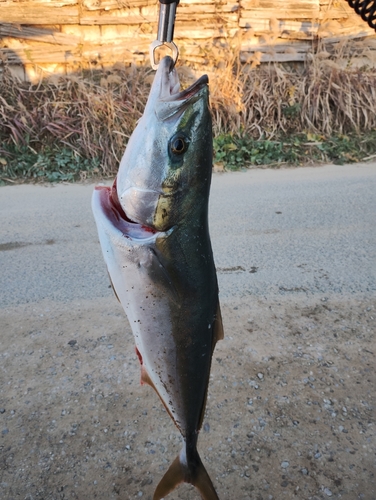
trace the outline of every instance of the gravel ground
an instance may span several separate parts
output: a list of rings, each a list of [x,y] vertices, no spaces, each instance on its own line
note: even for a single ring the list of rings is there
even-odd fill
[[[376,499],[375,374],[375,320],[376,316],[374,168],[362,166],[251,172],[214,177],[211,207],[211,227],[221,292],[222,312],[226,338],[218,344],[214,356],[207,408],[198,449],[222,500],[337,499]],[[130,327],[108,284],[88,203],[93,186],[61,186],[54,188],[19,186],[1,189],[0,208],[4,217],[0,243],[1,287],[0,320],[0,499],[151,499],[156,485],[180,449],[181,438],[153,390],[139,384],[140,374]],[[167,498],[185,500],[198,498],[196,490],[184,484]],[[224,190],[230,193],[224,206]]]
[[[206,415],[199,441],[199,450],[222,499],[308,499],[335,498],[372,500],[376,498],[374,413],[375,381],[374,332],[376,301],[334,297],[323,300],[301,298],[259,299],[252,301],[226,301],[222,307],[227,338],[219,344],[215,353]],[[26,306],[8,308],[1,321],[2,341],[1,370],[1,452],[0,459],[2,499],[28,499],[151,498],[156,484],[180,449],[180,437],[151,388],[139,385],[139,366],[134,352],[131,331],[118,304],[113,298],[60,305],[48,301]],[[196,498],[197,494],[184,484],[169,497],[186,500]]]

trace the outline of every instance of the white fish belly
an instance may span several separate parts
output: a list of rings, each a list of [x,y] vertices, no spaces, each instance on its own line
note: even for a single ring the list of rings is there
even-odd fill
[[[184,420],[184,411],[180,397],[179,380],[177,375],[176,356],[176,347],[172,332],[170,303],[173,292],[162,270],[158,273],[159,263],[153,249],[156,236],[152,236],[143,240],[137,240],[127,237],[112,224],[102,209],[99,193],[94,191],[92,205],[102,251],[113,286],[128,318],[134,336],[137,349],[142,358],[142,364],[161,398],[173,417],[177,425],[181,430]]]

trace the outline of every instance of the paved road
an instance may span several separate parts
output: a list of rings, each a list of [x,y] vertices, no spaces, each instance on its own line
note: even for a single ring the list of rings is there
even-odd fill
[[[222,297],[255,295],[318,294],[323,295],[333,293],[366,295],[376,291],[376,164],[351,165],[277,170],[253,170],[241,173],[216,174],[213,178],[210,208],[210,226]],[[1,228],[0,233],[0,307],[38,301],[46,297],[59,301],[96,298],[111,295],[89,202],[94,185],[24,186],[0,187]]]

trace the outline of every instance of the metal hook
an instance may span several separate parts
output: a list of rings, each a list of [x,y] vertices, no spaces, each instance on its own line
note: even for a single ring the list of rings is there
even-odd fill
[[[176,63],[179,55],[179,51],[178,48],[174,42],[162,42],[158,40],[155,40],[155,41],[151,43],[149,51],[150,53],[150,57],[151,65],[154,70],[158,70],[159,63],[156,62],[155,53],[156,49],[161,46],[167,46],[172,52],[173,65],[175,66]]]
[[[155,51],[158,47],[165,45],[172,51],[173,64],[175,65],[178,58],[179,52],[177,47],[173,41],[176,10],[179,0],[160,0],[160,4],[157,39],[150,45],[150,58],[152,67],[155,71],[158,67],[159,63],[156,62]]]

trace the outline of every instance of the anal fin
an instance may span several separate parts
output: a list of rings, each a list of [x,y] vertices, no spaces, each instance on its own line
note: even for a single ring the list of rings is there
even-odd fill
[[[144,365],[142,365],[141,368],[141,385],[146,384],[153,388],[156,392],[158,392],[146,369]]]
[[[214,322],[213,327],[213,352],[215,347],[216,342],[223,339],[224,338],[224,334],[222,318],[220,306],[219,301],[218,304]]]
[[[160,394],[151,378],[148,373],[143,363],[143,359],[141,354],[137,347],[135,347],[135,350],[141,366],[141,385],[147,384],[148,385],[156,392],[164,406],[167,412],[178,428],[181,433],[181,430],[177,424],[176,420],[175,419],[167,405]]]

